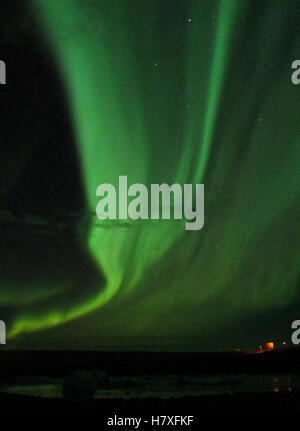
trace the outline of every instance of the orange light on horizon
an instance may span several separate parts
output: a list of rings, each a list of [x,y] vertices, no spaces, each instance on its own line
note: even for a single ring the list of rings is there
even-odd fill
[[[270,350],[273,350],[274,348],[274,343],[272,342],[267,342],[266,344],[266,348]]]

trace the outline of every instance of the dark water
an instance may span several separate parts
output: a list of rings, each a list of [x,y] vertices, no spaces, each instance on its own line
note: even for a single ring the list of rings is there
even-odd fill
[[[188,376],[168,375],[158,376],[110,377],[108,383],[103,388],[99,388],[96,392],[95,398],[144,398],[149,397],[164,398],[188,396],[218,395],[248,392],[288,392],[300,390],[300,374],[276,374],[270,375],[230,375]],[[61,397],[62,380],[58,379],[43,378],[29,379],[20,379],[13,384],[2,388],[1,392],[52,398],[57,398]]]

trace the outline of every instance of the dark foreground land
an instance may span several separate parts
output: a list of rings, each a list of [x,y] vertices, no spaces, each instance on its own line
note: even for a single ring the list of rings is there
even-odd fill
[[[149,417],[155,415],[192,415],[196,417],[199,412],[212,411],[260,411],[264,412],[277,411],[300,411],[300,392],[280,393],[261,393],[212,396],[194,397],[188,397],[164,399],[158,398],[134,399],[127,400],[123,399],[97,399],[85,401],[75,401],[63,399],[59,399],[43,398],[9,394],[0,394],[0,400],[1,410],[23,410],[29,412],[44,412],[58,411],[75,412],[84,411],[98,412],[101,417],[109,417],[116,414],[120,416],[134,416],[141,415]]]
[[[113,376],[148,374],[149,375],[175,374],[179,375],[196,374],[254,374],[279,373],[283,374],[300,373],[300,349],[288,349],[280,352],[266,352],[262,354],[222,353],[164,353],[120,352],[50,352],[40,351],[28,352],[4,351],[0,352],[0,382],[4,385],[14,381],[17,376],[35,377],[39,376],[64,377],[78,369],[91,370],[96,369],[104,371]],[[197,417],[198,412],[211,411],[280,411],[284,410],[295,411],[300,410],[300,391],[294,390],[290,392],[238,393],[231,395],[209,395],[193,397],[188,396],[164,399],[159,398],[113,399],[99,399],[76,401],[60,398],[46,398],[0,393],[0,403],[1,409],[18,411],[19,410],[46,412],[55,411],[79,412],[92,411],[96,412],[104,419],[116,414],[120,416],[142,416],[146,418],[155,415],[193,415]]]

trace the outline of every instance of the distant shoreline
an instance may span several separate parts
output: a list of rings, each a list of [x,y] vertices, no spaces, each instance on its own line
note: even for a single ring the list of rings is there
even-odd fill
[[[265,352],[261,354],[254,354],[238,352],[200,353],[133,352],[69,351],[0,351],[0,382],[9,381],[16,376],[38,376],[61,377],[68,375],[77,369],[93,370],[98,369],[112,375],[165,374],[228,374],[232,373],[237,374],[300,373],[300,349],[296,348],[286,349],[287,350]]]

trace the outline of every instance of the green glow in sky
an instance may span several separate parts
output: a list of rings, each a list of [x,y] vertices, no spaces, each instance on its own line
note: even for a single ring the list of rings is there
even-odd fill
[[[223,0],[217,1],[123,1],[35,0],[33,5],[41,30],[49,42],[49,50],[58,63],[65,85],[77,143],[88,208],[94,214],[97,202],[96,187],[102,183],[118,184],[119,175],[127,175],[129,183],[205,183],[205,227],[199,232],[185,232],[184,221],[100,221],[94,216],[88,236],[88,250],[107,279],[97,295],[87,296],[78,304],[65,308],[58,303],[50,310],[31,311],[29,307],[15,319],[11,335],[53,326],[93,312],[81,334],[86,335],[92,326],[99,335],[117,334],[139,336],[191,336],[196,332],[202,337],[219,321],[228,323],[253,313],[277,313],[296,299],[300,257],[296,235],[299,225],[295,213],[299,190],[300,125],[299,120],[300,92],[289,83],[289,64],[300,52],[300,39],[284,40],[286,18],[280,5],[262,9],[258,19],[253,19],[250,1]]]

